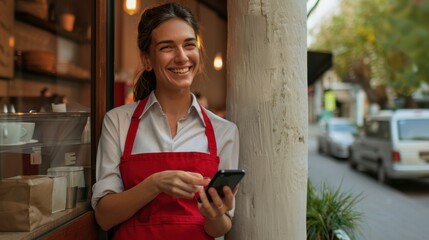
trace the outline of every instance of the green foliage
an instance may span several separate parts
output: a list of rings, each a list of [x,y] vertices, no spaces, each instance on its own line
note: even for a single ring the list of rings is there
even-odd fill
[[[307,198],[307,215],[306,219],[307,227],[307,239],[314,240],[334,240],[336,239],[334,231],[340,229],[344,230],[353,240],[355,238],[362,216],[361,212],[355,210],[357,203],[362,199],[360,194],[355,196],[349,193],[343,193],[340,191],[341,185],[336,190],[332,190],[325,184],[323,184],[318,191],[317,191],[309,179],[308,183]]]
[[[428,0],[342,0],[338,13],[324,23],[317,32],[312,32],[316,41],[310,48],[316,50],[332,51],[335,55],[334,61],[336,70],[343,79],[348,74],[353,63],[357,60],[362,59],[370,73],[371,86],[389,85],[400,96],[410,96],[424,82],[429,83],[429,63],[425,49],[429,49],[429,4]]]

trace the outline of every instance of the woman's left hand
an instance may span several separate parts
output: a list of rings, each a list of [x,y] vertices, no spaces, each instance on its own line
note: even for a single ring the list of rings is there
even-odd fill
[[[228,186],[224,186],[223,189],[224,194],[224,198],[220,197],[217,192],[215,188],[210,188],[208,191],[212,199],[212,202],[209,201],[205,192],[203,188],[199,191],[199,195],[201,202],[199,205],[200,212],[207,218],[215,218],[223,216],[225,213],[233,208],[234,193],[232,191]]]

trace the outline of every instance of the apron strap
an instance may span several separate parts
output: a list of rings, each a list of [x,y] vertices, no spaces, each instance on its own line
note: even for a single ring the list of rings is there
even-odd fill
[[[147,96],[147,97],[139,102],[138,105],[135,110],[131,119],[130,127],[129,127],[125,144],[124,148],[124,152],[123,156],[126,157],[130,156],[134,145],[135,138],[138,128],[140,120],[139,118],[143,112],[144,109],[147,103],[149,96]]]
[[[217,156],[217,146],[214,132],[213,127],[210,120],[207,115],[203,107],[199,104],[203,117],[206,127],[206,130],[205,130],[208,142],[208,146],[210,154]]]
[[[140,117],[147,103],[149,96],[139,102],[135,110],[131,119],[130,127],[129,127],[125,144],[123,156],[126,157],[130,156],[133,148],[135,139],[140,121],[139,117]],[[200,104],[200,107],[206,127],[205,132],[207,137],[208,145],[208,149],[211,155],[217,156],[217,146],[214,132],[213,127],[210,120],[207,115],[203,107],[202,108]]]

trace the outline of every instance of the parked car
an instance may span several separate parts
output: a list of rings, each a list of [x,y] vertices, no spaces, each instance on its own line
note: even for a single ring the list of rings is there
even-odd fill
[[[370,118],[366,121],[363,134],[357,138],[351,147],[351,157],[348,162],[352,168],[363,167],[376,173],[378,181],[388,184],[391,180],[398,179],[409,179],[423,177],[429,177],[429,110],[413,109],[415,110],[400,110],[383,112],[376,116]]]
[[[319,153],[323,153],[339,158],[349,159],[350,147],[354,140],[354,136],[356,132],[355,124],[349,119],[343,118],[330,118],[325,124],[317,138],[318,150]]]

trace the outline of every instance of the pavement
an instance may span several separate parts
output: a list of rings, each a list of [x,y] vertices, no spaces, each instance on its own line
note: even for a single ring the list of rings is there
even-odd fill
[[[345,191],[350,191],[357,194],[362,193],[364,197],[357,207],[363,214],[361,226],[361,233],[356,240],[429,240],[429,190],[422,189],[421,194],[422,200],[416,197],[407,195],[404,191],[378,183],[372,176],[366,173],[353,171],[349,168],[347,162],[334,159],[330,157],[317,154],[317,148],[316,135],[319,130],[317,125],[309,125],[309,176],[315,185],[325,182],[334,187],[341,184],[341,188]],[[428,186],[429,189],[429,184],[422,186]]]

